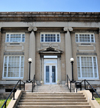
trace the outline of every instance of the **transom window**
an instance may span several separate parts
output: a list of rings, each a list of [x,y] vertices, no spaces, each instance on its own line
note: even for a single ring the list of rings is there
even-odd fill
[[[4,60],[3,71],[3,78],[23,78],[24,74],[24,56],[4,56]]]
[[[41,36],[41,42],[60,42],[60,34],[58,33],[42,33]]]
[[[6,40],[4,41],[9,42],[25,42],[25,34],[23,33],[7,33],[6,36]]]
[[[88,43],[88,42],[92,43],[95,42],[95,38],[94,34],[90,34],[86,33],[85,34],[81,33],[77,34],[76,35],[76,42]]]
[[[98,72],[97,61],[97,57],[83,57],[79,56],[78,58],[77,56],[77,64],[78,78],[81,79],[98,79]]]

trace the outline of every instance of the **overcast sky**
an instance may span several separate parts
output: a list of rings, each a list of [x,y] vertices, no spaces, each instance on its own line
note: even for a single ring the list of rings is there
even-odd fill
[[[28,12],[33,11],[59,11],[74,12],[100,12],[100,0],[0,0],[0,12],[6,12],[15,11],[13,12],[18,11],[30,11]]]

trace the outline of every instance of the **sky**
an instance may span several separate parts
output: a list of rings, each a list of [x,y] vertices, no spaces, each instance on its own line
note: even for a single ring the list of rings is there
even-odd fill
[[[41,11],[45,12],[43,11],[48,12],[46,11],[51,12],[60,12],[58,11],[63,12],[100,12],[100,0],[0,0],[0,12],[41,12]]]

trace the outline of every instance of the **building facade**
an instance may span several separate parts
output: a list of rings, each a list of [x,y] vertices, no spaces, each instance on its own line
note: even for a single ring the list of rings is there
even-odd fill
[[[100,13],[95,13],[97,12],[92,13],[80,12],[0,12],[0,84],[10,84],[14,83],[14,81],[12,82],[8,80],[16,80],[21,79],[25,81],[28,80],[29,74],[29,69],[28,58],[32,58],[31,69],[31,78],[32,80],[35,74],[35,76],[37,83],[40,83],[41,79],[45,84],[57,84],[57,80],[60,83],[65,83],[66,81],[66,75],[68,74],[71,80],[72,78],[72,72],[71,67],[70,58],[74,58],[73,71],[74,69],[74,80],[77,80],[76,81],[85,79],[89,80],[93,80],[92,83],[95,84],[100,84]]]

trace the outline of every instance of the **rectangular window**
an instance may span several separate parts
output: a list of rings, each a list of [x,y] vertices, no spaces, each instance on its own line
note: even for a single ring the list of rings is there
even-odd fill
[[[4,60],[3,71],[3,78],[23,78],[24,74],[24,56],[4,56]]]
[[[42,33],[41,36],[41,42],[60,42],[60,34],[58,33]]]
[[[22,34],[18,33],[7,33],[6,36],[6,40],[4,41],[9,42],[25,42],[25,34],[23,32]]]
[[[81,79],[81,78],[84,79],[98,79],[98,71],[97,62],[97,58],[95,57],[83,57],[79,56],[78,58],[77,56],[77,66],[78,78]]]
[[[76,37],[76,42],[87,43],[91,43],[95,42],[95,38],[94,34],[87,34],[89,33],[84,34],[86,33],[82,34],[84,33],[80,33],[75,35]]]

